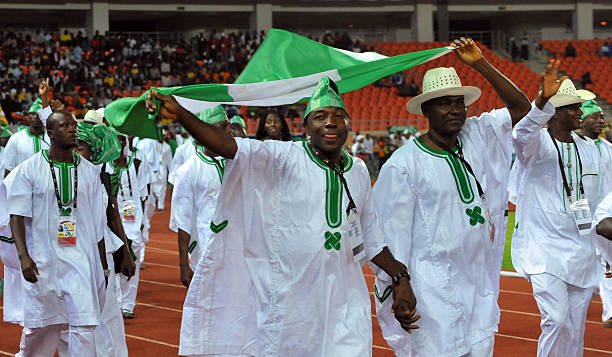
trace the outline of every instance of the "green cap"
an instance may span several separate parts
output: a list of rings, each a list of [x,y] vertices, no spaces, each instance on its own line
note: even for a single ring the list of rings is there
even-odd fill
[[[346,112],[346,108],[338,92],[336,84],[328,77],[324,76],[318,83],[311,97],[305,112],[305,119],[313,110],[324,107],[336,107],[344,109]]]
[[[10,137],[13,133],[12,132],[9,128],[8,126],[2,126],[0,129],[0,138],[6,138]]]
[[[39,98],[37,98],[32,104],[28,111],[30,113],[35,113],[39,110],[42,109],[42,100]]]
[[[583,113],[581,119],[585,119],[588,116],[594,113],[603,112],[602,108],[593,100],[589,100],[582,103],[582,108],[581,108]]]
[[[208,124],[214,124],[225,121],[229,121],[227,115],[225,111],[221,105],[218,105],[207,109],[199,113],[198,114],[198,118],[204,122]]]
[[[116,131],[102,124],[93,124],[80,121],[78,124],[78,139],[88,144],[92,153],[92,158],[91,162],[94,164],[108,163],[120,157],[122,148],[120,143],[116,136]]]
[[[234,123],[238,124],[244,128],[246,129],[246,124],[243,118],[239,115],[235,115],[231,118],[230,123]]]

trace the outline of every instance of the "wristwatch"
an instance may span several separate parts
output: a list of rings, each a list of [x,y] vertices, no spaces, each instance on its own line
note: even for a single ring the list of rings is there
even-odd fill
[[[401,278],[407,278],[409,282],[411,278],[407,271],[408,270],[402,270],[397,274],[393,276],[392,277],[392,285],[395,286],[399,285]]]

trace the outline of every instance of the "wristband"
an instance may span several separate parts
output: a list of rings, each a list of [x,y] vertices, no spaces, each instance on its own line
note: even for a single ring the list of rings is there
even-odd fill
[[[401,278],[407,278],[410,283],[411,276],[410,278],[410,276],[406,270],[403,270],[396,275],[392,276],[392,285],[395,286],[399,285]]]

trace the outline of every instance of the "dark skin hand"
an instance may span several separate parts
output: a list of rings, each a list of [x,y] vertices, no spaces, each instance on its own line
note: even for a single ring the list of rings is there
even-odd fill
[[[237,151],[237,143],[228,133],[221,129],[203,122],[190,112],[185,109],[175,100],[173,96],[160,94],[156,91],[149,91],[146,105],[148,113],[153,113],[158,110],[161,117],[179,122],[196,140],[210,150],[228,159],[233,159]],[[306,122],[306,132],[310,139],[310,144],[320,150],[334,165],[340,162],[342,155],[342,149],[348,135],[348,115],[343,109],[334,107],[323,107],[315,110],[308,115]],[[409,332],[419,327],[413,324],[419,317],[415,311],[416,300],[408,279],[400,279],[400,282],[394,291],[394,314],[405,330]],[[404,269],[403,265],[393,257],[389,249],[385,248],[371,261],[391,276],[395,276]],[[152,99],[154,97],[161,102],[159,109]]]
[[[608,217],[601,220],[598,225],[597,223],[596,229],[596,233],[600,235],[609,240],[612,240],[612,217]]]
[[[194,274],[192,270],[189,265],[188,247],[191,236],[188,233],[180,229],[179,228],[178,235],[179,261],[181,282],[182,282],[184,286],[188,288],[190,284]]]
[[[10,220],[10,224],[18,255],[20,262],[22,274],[25,280],[31,283],[35,283],[38,281],[37,277],[39,273],[36,265],[29,255],[25,241],[25,225],[23,216],[11,215]]]

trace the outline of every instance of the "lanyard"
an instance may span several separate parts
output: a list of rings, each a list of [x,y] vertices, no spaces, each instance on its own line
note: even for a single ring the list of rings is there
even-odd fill
[[[127,175],[129,188],[129,196],[131,200],[133,197],[132,185],[131,181],[131,177],[129,173],[129,169],[131,162],[131,156],[128,160],[126,167],[117,166],[116,169],[118,171],[119,177],[119,187],[120,185],[122,199],[125,200],[125,198],[123,186],[121,180],[122,175],[123,171],[125,171]],[[115,166],[114,163],[113,166]]]
[[[224,171],[224,169],[220,162],[213,156],[209,157],[211,158],[215,165],[221,173],[222,172]]]
[[[328,167],[338,175],[340,179],[347,194],[349,201],[346,211],[347,217],[351,210],[357,208],[349,189],[348,184],[344,176],[344,158],[343,156],[340,162],[340,170],[339,170],[330,164],[330,160],[327,159],[317,148],[313,146],[314,151],[316,156],[320,158]]]
[[[53,161],[49,155],[49,163],[53,181],[56,199],[57,201],[58,209],[62,212],[62,206],[61,199],[58,186],[59,187],[53,165]],[[76,210],[77,206],[78,179],[78,166],[74,154],[73,155],[73,159],[75,172],[74,177],[75,177],[74,181],[73,202],[73,209]]]
[[[550,130],[547,130],[550,136],[558,155],[558,163],[560,168],[563,184],[567,196],[571,201],[571,196],[573,188],[569,186],[563,165],[561,154],[556,142]],[[580,168],[579,188],[581,196],[584,196],[584,191],[582,179],[582,164],[580,154],[576,143],[572,139],[572,143],[574,144],[578,160],[579,170]]]
[[[465,160],[461,146],[456,142],[455,147],[457,148],[459,155],[452,150],[446,145],[432,135],[428,133],[428,137],[437,145],[457,159],[462,163],[470,174],[474,179],[476,183],[479,195],[482,199],[484,196],[484,191],[470,164]]]

